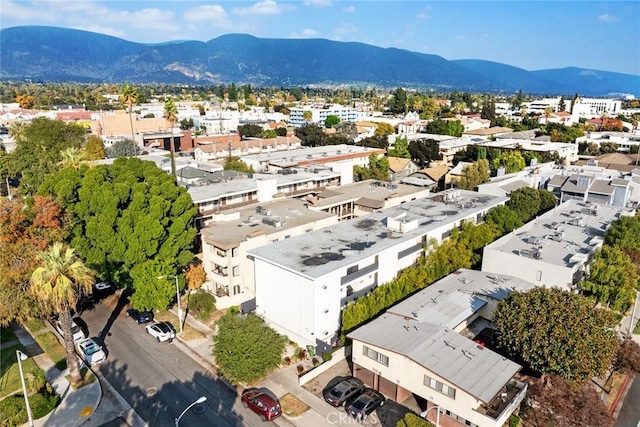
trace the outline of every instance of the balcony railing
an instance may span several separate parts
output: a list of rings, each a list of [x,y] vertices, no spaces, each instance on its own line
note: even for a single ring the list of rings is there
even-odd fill
[[[495,420],[497,420],[504,416],[506,418],[511,415],[520,404],[526,395],[527,388],[527,384],[513,378],[489,404],[484,404],[477,408],[476,411]]]

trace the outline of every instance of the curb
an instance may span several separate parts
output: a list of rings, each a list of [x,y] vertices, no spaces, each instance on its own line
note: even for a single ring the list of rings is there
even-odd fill
[[[621,399],[623,395],[626,396],[631,378],[630,374],[626,374],[625,378],[621,387],[611,407],[608,411],[608,414],[611,415],[617,410],[620,403],[624,401],[624,399]]]

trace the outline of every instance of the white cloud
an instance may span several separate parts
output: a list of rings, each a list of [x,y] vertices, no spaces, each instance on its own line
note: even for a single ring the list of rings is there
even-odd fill
[[[334,30],[334,32],[338,35],[352,33],[358,32],[358,28],[354,25],[349,23],[340,23]]]
[[[304,0],[303,3],[306,6],[327,7],[332,5],[332,1],[330,0]]]
[[[430,19],[431,17],[431,13],[430,15],[431,10],[431,6],[427,6],[423,8],[421,12],[420,12],[415,16],[419,19]]]
[[[206,21],[216,27],[223,28],[231,28],[232,24],[228,18],[227,14],[223,7],[219,5],[205,5],[187,10],[184,14],[184,19],[191,22],[200,21]]]
[[[295,9],[295,6],[288,4],[279,4],[273,0],[263,0],[263,1],[256,3],[250,7],[244,8],[234,8],[233,13],[240,15],[276,15],[282,13],[286,11]]]
[[[616,17],[606,13],[601,15],[598,18],[599,21],[606,22],[615,22],[619,19]]]
[[[176,20],[173,12],[156,8],[148,8],[132,12],[124,11],[118,12],[109,16],[109,20],[121,23],[126,22],[132,27],[144,29],[150,29],[166,31],[177,31],[180,27],[180,23]]]
[[[305,38],[314,37],[318,35],[318,31],[315,30],[310,28],[306,28],[300,33],[291,33],[290,36],[292,38]]]
[[[20,21],[30,21],[29,24],[44,22],[51,21],[49,22],[58,21],[63,18],[59,14],[51,13],[45,13],[40,9],[24,4],[20,4],[16,2],[2,0],[2,17],[5,22],[8,17]]]
[[[353,6],[350,6],[343,8],[343,12],[348,13],[354,13],[356,12],[356,8]]]
[[[90,24],[86,25],[79,25],[73,26],[73,28],[81,30],[104,34],[124,39],[128,39],[127,34],[123,31],[115,29],[111,27],[104,26],[96,24]]]

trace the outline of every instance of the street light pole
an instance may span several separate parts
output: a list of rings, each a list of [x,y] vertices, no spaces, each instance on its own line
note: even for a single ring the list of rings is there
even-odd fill
[[[181,413],[179,417],[175,418],[175,427],[179,427],[179,422],[183,415],[192,407],[197,404],[202,403],[207,400],[206,396],[199,397],[196,401],[191,404]]]
[[[159,276],[158,279],[162,279],[172,277],[175,279],[176,291],[178,310],[179,323],[180,329],[180,333],[183,334],[182,315],[183,315],[181,307],[179,288],[178,277],[177,275],[162,275],[164,276]]]
[[[427,420],[428,420],[427,417],[429,410],[436,408],[437,410],[436,420],[435,427],[440,427],[440,409],[439,405],[435,405],[430,407],[419,415]]]
[[[633,308],[630,320],[630,324],[628,330],[628,338],[631,338],[632,333],[635,327],[634,322],[635,315],[638,298],[640,296],[640,292],[636,291]]]
[[[19,350],[16,350],[16,355],[18,363],[21,381],[24,395],[27,412],[29,424],[30,427],[34,426],[33,418],[31,410],[29,403],[27,390],[23,372],[21,361],[29,359],[27,355]]]

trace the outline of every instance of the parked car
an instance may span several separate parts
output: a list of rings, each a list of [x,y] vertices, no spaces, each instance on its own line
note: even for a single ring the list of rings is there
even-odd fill
[[[127,316],[132,318],[133,319],[139,324],[143,323],[147,323],[153,321],[153,313],[148,311],[140,311],[133,308],[129,308],[126,312]]]
[[[78,326],[76,322],[72,318],[72,324],[71,329],[73,340],[74,342],[78,342],[83,340],[87,338],[85,332]],[[64,338],[64,333],[61,325],[59,320],[54,320],[54,326],[57,331],[60,335],[60,336]]]
[[[172,324],[166,321],[162,322],[155,323],[151,325],[146,326],[146,332],[155,337],[158,342],[163,342],[167,341],[171,342],[175,337],[176,331]]]
[[[346,406],[346,412],[358,420],[365,420],[369,414],[384,404],[385,398],[382,394],[375,390],[367,387],[356,399]]]
[[[264,388],[259,389],[253,388],[243,390],[241,398],[242,403],[245,408],[249,408],[258,415],[263,422],[267,421],[271,421],[280,416],[282,412],[280,403],[276,396],[269,390]]]
[[[345,405],[347,401],[357,396],[362,393],[365,387],[362,381],[353,377],[348,377],[335,385],[324,394],[325,401],[336,407]]]
[[[91,338],[86,340],[76,343],[76,348],[78,352],[83,359],[86,363],[92,366],[97,365],[103,363],[106,359],[106,355],[102,349],[102,347],[98,345],[94,339]]]

